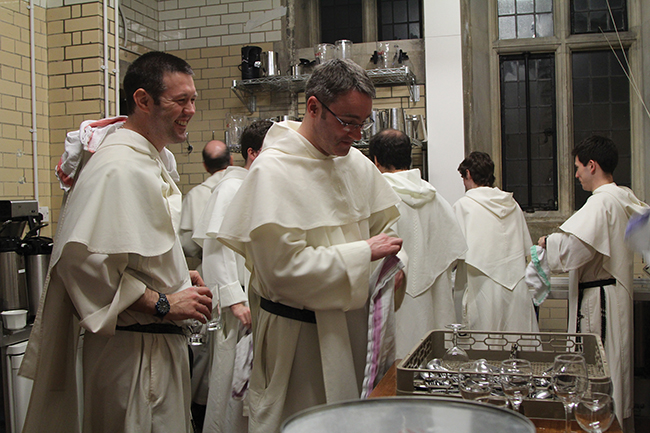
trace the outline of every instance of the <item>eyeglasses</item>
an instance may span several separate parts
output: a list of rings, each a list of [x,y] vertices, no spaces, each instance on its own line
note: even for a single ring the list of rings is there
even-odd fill
[[[316,97],[316,98],[326,110],[330,112],[338,121],[342,126],[344,131],[348,132],[352,132],[358,130],[366,131],[370,129],[375,121],[371,118],[367,118],[362,124],[351,123],[345,122],[338,117],[330,108]]]

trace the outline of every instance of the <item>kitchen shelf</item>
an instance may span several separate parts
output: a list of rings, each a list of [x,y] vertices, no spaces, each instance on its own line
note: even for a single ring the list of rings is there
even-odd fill
[[[247,107],[250,113],[255,112],[257,107],[256,98],[256,94],[260,92],[281,91],[296,93],[303,91],[310,74],[296,76],[282,75],[265,77],[243,80],[234,80],[231,89],[242,103]],[[420,100],[419,88],[416,84],[416,77],[407,65],[399,68],[381,69],[373,69],[366,71],[375,85],[408,85],[411,100],[416,102]]]

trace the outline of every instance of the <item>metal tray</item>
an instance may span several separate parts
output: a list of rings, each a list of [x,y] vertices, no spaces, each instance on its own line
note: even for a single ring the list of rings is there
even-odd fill
[[[471,360],[485,359],[495,367],[503,360],[513,357],[530,360],[533,370],[534,380],[538,388],[547,385],[550,379],[549,373],[556,355],[569,352],[582,354],[586,361],[590,380],[605,381],[609,379],[609,371],[601,338],[595,334],[544,333],[527,333],[472,331],[461,331],[458,335],[458,346],[464,349]],[[447,350],[452,346],[452,330],[432,330],[415,346],[397,366],[397,395],[443,396],[461,398],[454,380],[458,373],[458,363],[449,364],[447,373],[428,369],[425,365],[434,358],[442,358]],[[527,417],[564,419],[564,410],[561,402],[552,396],[544,399],[526,398],[520,409]]]

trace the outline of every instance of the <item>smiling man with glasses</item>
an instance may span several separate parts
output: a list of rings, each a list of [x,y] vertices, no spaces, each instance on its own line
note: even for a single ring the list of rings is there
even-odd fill
[[[362,129],[368,128],[375,90],[365,70],[351,61],[333,60],[317,67],[306,85],[306,112],[302,123],[288,121],[274,124],[268,132],[261,152],[227,211],[218,236],[219,240],[243,255],[252,274],[249,289],[253,319],[254,362],[249,391],[249,432],[276,432],[287,417],[303,409],[320,404],[359,398],[364,374],[367,340],[369,277],[382,258],[399,253],[402,242],[389,229],[399,216],[396,205],[400,200],[367,157],[351,145],[361,138]]]

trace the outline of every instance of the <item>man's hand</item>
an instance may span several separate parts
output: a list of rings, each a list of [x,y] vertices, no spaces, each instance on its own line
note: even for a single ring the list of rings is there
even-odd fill
[[[190,270],[189,272],[190,274],[192,285],[196,287],[204,287],[206,286],[200,274],[195,270]]]
[[[537,245],[545,249],[546,247],[546,242],[547,236],[543,236],[539,238],[538,241]]]
[[[370,238],[366,242],[370,245],[371,251],[371,261],[378,260],[388,256],[397,254],[400,250],[402,245],[402,239],[388,236],[389,235],[383,233]]]
[[[190,287],[174,294],[166,295],[170,305],[170,311],[165,315],[165,319],[170,320],[196,319],[205,324],[212,316],[212,294],[209,288],[205,287]]]
[[[243,303],[236,303],[238,304],[231,305],[230,308],[232,312],[235,316],[247,329],[251,329],[251,315],[250,308]]]

